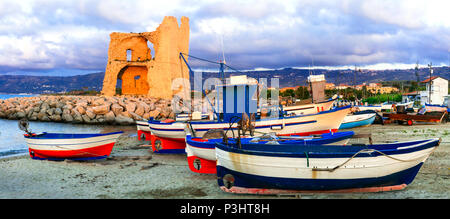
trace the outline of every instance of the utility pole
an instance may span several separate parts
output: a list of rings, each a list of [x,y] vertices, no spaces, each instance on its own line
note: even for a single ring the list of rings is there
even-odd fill
[[[433,71],[432,67],[432,63],[431,61],[429,65],[428,63],[429,71],[429,99],[428,97],[429,101],[429,104],[431,104],[431,92],[432,94],[431,89],[432,81],[431,79]]]

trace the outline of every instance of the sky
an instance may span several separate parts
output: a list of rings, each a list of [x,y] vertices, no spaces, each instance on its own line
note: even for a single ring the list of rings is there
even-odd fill
[[[216,61],[221,60],[223,54],[228,65],[240,70],[263,69],[277,69],[286,67],[309,68],[309,66],[331,68],[352,68],[356,65],[366,69],[413,68],[416,62],[424,67],[431,62],[435,66],[448,66],[450,62],[450,0],[341,0],[337,1],[327,0],[278,0],[274,1],[264,0],[129,0],[58,0],[22,1],[2,0],[0,4],[0,74],[71,75],[105,71],[110,32],[141,32],[154,31],[162,21],[165,16],[190,17],[190,50],[188,54]],[[193,68],[203,68],[202,63],[192,62]]]

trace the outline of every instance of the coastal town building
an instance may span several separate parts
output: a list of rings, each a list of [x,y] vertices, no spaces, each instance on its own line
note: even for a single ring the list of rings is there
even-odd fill
[[[325,85],[325,89],[328,90],[336,89],[335,88],[335,84],[333,83],[326,83]]]
[[[379,93],[382,94],[387,93],[398,92],[399,90],[398,88],[387,86],[383,87],[381,83],[370,83],[368,84],[364,83],[357,85],[353,86],[345,84],[342,84],[336,85],[332,83],[326,83],[325,85],[325,89],[328,90],[334,90],[332,89],[340,90],[344,90],[348,88],[352,88],[357,90],[361,90],[365,87],[368,93],[369,92],[375,94]]]
[[[295,87],[286,87],[280,88],[279,92],[280,90],[280,92],[284,92],[288,90],[294,90],[294,91],[298,89],[298,88],[302,86],[297,86]]]
[[[339,85],[334,87],[334,89],[340,90],[344,90],[351,87],[352,86],[350,86],[346,84],[339,84]]]
[[[398,88],[386,86],[387,87],[377,86],[367,86],[367,91],[371,93],[377,94],[378,93],[383,94],[387,93],[398,92],[399,90]]]
[[[438,76],[434,76],[423,81],[420,83],[424,83],[426,87],[426,90],[420,92],[420,98],[421,104],[435,104],[442,105],[444,102],[445,97],[448,95],[448,80],[444,78]]]

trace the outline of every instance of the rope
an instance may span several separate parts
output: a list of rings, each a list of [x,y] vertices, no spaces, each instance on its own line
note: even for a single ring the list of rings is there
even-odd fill
[[[362,153],[369,153],[376,152],[391,159],[401,162],[409,162],[414,161],[420,159],[418,158],[407,160],[405,160],[393,157],[375,149],[362,149],[356,153],[350,158],[348,159],[343,163],[333,168],[314,168],[311,170],[316,171],[327,171],[332,172],[337,169],[341,167],[347,163],[359,154]],[[435,150],[438,148],[436,147],[434,147],[430,154]]]
[[[198,59],[203,61],[215,64],[219,64],[221,63],[212,61],[197,57],[187,54],[183,53],[180,54],[182,54],[192,58]]]

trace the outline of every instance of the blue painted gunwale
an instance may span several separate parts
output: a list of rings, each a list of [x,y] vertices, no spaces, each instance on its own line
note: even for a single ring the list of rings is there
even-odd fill
[[[345,146],[337,145],[313,145],[291,144],[286,144],[281,147],[274,145],[266,145],[263,147],[257,144],[241,144],[242,150],[235,145],[227,145],[220,143],[216,143],[216,147],[227,152],[251,155],[259,156],[276,157],[311,158],[350,158],[358,152],[364,149],[374,149],[388,155],[404,154],[422,150],[434,147],[438,145],[440,140],[438,139],[429,139],[425,140],[421,140],[386,144],[362,145],[349,145]],[[360,153],[355,157],[371,157],[384,156],[377,152],[371,153]],[[425,144],[417,146],[412,145],[423,143],[429,141],[429,142]]]
[[[372,115],[374,116],[368,118],[364,120],[356,121],[352,122],[342,123],[339,128],[340,129],[346,129],[353,128],[361,126],[369,125],[373,123],[376,117],[376,114]]]
[[[279,141],[279,143],[283,145],[286,144],[300,144],[304,145],[305,144],[312,145],[327,144],[343,140],[351,137],[355,134],[352,130],[347,132],[339,132],[331,134],[331,133],[322,134],[322,139],[314,139],[308,140],[298,139]],[[186,138],[186,142],[191,146],[199,148],[209,149],[213,149],[216,147],[216,143],[222,143],[222,139],[210,139],[206,142],[201,142],[192,140],[192,136],[187,134]],[[246,144],[252,144],[267,145],[266,142],[254,143],[250,142],[251,138],[241,138],[241,143]],[[229,139],[229,144],[235,144],[235,139]],[[295,136],[290,136],[293,137]]]
[[[438,107],[447,108],[447,112],[449,112],[450,114],[450,108],[444,105],[433,104],[429,104],[425,103],[425,107],[426,106]]]
[[[165,149],[157,151],[153,151],[153,153],[162,154],[181,154],[186,153],[184,148],[182,149]]]
[[[49,133],[45,132],[38,134],[34,136],[28,136],[24,135],[25,138],[34,139],[72,139],[85,138],[89,138],[103,136],[113,135],[117,134],[121,134],[124,132],[122,131],[118,131],[120,132],[102,133],[97,133],[93,134],[91,133],[85,134],[81,133],[83,134],[57,133]]]

